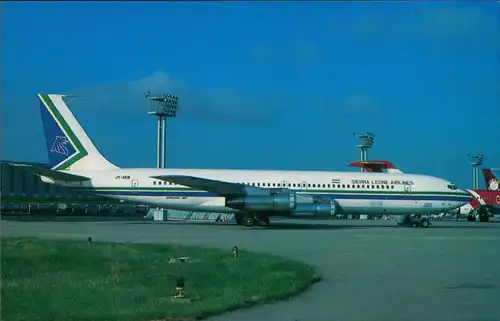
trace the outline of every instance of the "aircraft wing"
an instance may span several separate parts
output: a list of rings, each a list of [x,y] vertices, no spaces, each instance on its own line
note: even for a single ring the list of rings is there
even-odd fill
[[[64,172],[62,171],[52,170],[47,168],[43,166],[23,163],[8,163],[9,165],[17,167],[32,173],[33,174],[49,178],[53,180],[64,181],[70,181],[74,182],[91,180],[87,177]]]
[[[170,182],[176,184],[210,192],[226,197],[235,196],[258,195],[270,195],[271,191],[267,189],[243,184],[210,179],[192,176],[178,175],[163,175],[159,176],[152,176],[152,178]]]

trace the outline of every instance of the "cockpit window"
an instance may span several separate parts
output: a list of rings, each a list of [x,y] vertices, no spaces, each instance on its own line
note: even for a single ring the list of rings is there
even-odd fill
[[[447,185],[448,188],[454,190],[458,189],[457,188],[455,184],[451,183]]]

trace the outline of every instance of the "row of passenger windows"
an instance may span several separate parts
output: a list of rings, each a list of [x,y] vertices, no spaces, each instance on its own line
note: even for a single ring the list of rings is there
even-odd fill
[[[394,189],[394,185],[388,186],[390,185],[361,185],[339,184],[317,184],[295,183],[291,183],[287,184],[283,183],[264,183],[256,182],[258,183],[253,182],[253,183],[244,182],[239,184],[255,186],[260,187],[281,187],[304,188],[307,186],[309,188],[336,188],[340,189],[341,188],[346,189],[344,188],[351,189]],[[153,185],[177,185],[172,183],[165,181],[153,181]]]
[[[172,182],[162,181],[153,181],[153,185],[171,185],[173,186],[178,184],[170,183]]]
[[[320,184],[290,183],[286,184],[276,183],[242,183],[242,184],[255,186],[260,187],[287,187],[306,188],[306,184],[308,188],[336,188],[340,189],[341,188],[346,189],[344,188],[353,189],[351,188],[360,189],[394,189],[394,186],[392,184],[389,188],[389,185],[361,185],[339,184]]]

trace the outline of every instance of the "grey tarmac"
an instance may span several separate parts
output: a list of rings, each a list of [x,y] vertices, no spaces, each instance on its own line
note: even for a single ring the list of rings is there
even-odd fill
[[[302,261],[314,266],[323,280],[305,292],[289,300],[232,312],[209,318],[210,321],[278,321],[321,321],[344,320],[383,321],[400,320],[479,321],[500,320],[500,223],[496,222],[437,221],[429,229],[396,227],[396,221],[354,221],[350,220],[316,221],[274,220],[268,229],[257,228],[253,229],[232,225],[220,225],[156,222],[136,220],[94,221],[90,218],[79,219],[36,220],[25,218],[18,221],[2,219],[2,236],[28,236],[85,239],[90,236],[96,241],[174,243],[224,248],[230,253],[233,246],[253,251],[273,254]]]

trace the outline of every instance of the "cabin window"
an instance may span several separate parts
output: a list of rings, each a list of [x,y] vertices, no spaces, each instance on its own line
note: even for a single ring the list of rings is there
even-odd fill
[[[365,185],[362,185],[363,190],[365,187]]]
[[[350,188],[350,185],[347,185],[347,188]]]
[[[337,184],[337,188],[340,188],[342,186],[339,184]]]
[[[330,188],[331,186],[331,184],[328,184],[327,187]]]
[[[358,190],[360,187],[360,185],[357,185]]]
[[[391,189],[394,189],[394,185],[391,185]]]
[[[156,185],[156,181],[153,181],[153,185]]]
[[[376,188],[379,189],[381,187],[378,185],[376,185]]]

